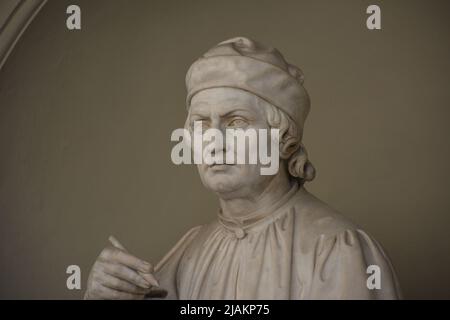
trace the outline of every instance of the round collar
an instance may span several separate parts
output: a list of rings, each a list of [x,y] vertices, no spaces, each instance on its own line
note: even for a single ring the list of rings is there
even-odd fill
[[[259,209],[247,215],[240,217],[232,217],[224,216],[221,209],[219,209],[218,218],[218,222],[229,231],[235,234],[236,238],[240,239],[244,238],[250,228],[257,226],[264,225],[273,221],[281,214],[291,207],[289,205],[290,201],[299,189],[298,183],[294,183],[290,190],[274,203],[268,207]]]

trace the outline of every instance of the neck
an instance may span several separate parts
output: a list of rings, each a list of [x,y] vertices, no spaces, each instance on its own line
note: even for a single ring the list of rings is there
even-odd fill
[[[257,191],[245,196],[228,199],[220,198],[220,204],[223,216],[236,218],[245,216],[254,212],[262,208],[267,208],[276,202],[291,189],[292,185],[290,180],[286,172],[280,173],[273,178],[263,190]]]

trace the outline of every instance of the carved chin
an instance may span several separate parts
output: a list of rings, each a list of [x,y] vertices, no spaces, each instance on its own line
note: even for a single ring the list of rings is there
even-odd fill
[[[207,188],[214,192],[221,193],[225,193],[232,192],[238,189],[241,185],[240,181],[235,181],[240,179],[233,179],[233,177],[219,177],[215,176],[208,179],[206,179],[205,183],[204,183]]]

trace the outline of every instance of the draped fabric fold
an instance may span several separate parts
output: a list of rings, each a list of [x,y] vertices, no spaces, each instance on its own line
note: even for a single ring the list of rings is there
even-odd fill
[[[167,299],[395,299],[400,298],[400,289],[395,273],[388,257],[380,245],[365,232],[334,210],[308,192],[305,188],[295,185],[288,194],[273,206],[242,219],[232,219],[225,217],[219,212],[217,219],[209,224],[195,227],[189,231],[161,261],[156,267],[156,275],[162,287],[169,291]],[[368,274],[366,269],[373,264],[380,269],[380,289],[369,289],[367,285]]]

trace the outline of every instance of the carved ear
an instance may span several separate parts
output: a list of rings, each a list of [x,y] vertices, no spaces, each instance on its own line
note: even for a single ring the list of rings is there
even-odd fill
[[[282,136],[281,138],[280,145],[280,158],[283,159],[289,159],[300,147],[301,149],[301,143],[298,142],[298,138],[294,137],[290,137],[284,140]]]

